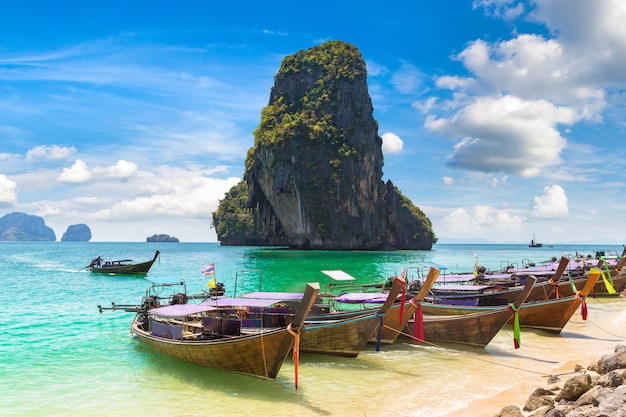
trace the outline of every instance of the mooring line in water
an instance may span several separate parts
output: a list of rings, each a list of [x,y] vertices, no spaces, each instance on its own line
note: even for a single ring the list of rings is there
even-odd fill
[[[457,350],[453,350],[437,344],[423,340],[420,340],[420,342],[443,350],[450,351],[484,362],[503,367],[517,370],[535,374],[545,377],[551,377],[552,375],[547,374],[543,372],[538,372],[533,370],[507,365],[497,362],[480,358],[475,355],[463,351]],[[414,339],[413,335],[400,331],[393,329],[391,329],[397,331],[401,335]],[[417,346],[417,345],[409,343],[404,343],[410,346]]]
[[[609,331],[598,325],[598,324],[591,320],[587,319],[586,321],[602,331],[612,336],[619,338],[623,340],[626,340],[626,338],[625,336],[616,334]]]

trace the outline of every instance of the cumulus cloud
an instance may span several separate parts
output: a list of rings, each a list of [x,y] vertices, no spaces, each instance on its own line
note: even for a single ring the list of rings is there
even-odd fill
[[[10,207],[17,204],[17,190],[16,192],[17,184],[11,180],[5,175],[0,174],[0,206],[6,206]]]
[[[502,172],[524,177],[536,176],[547,167],[561,163],[560,154],[567,143],[558,130],[581,121],[601,122],[606,106],[620,95],[626,80],[626,27],[623,23],[626,18],[626,3],[619,0],[600,0],[592,2],[577,2],[574,8],[569,0],[537,0],[532,3],[533,9],[527,10],[518,2],[511,0],[474,0],[473,7],[484,9],[487,15],[505,20],[526,19],[545,25],[551,35],[519,34],[510,39],[491,42],[479,39],[472,42],[453,58],[461,62],[468,72],[467,76],[455,75],[443,75],[435,80],[436,87],[454,92],[449,100],[438,100],[435,106],[413,106],[422,111],[430,111],[424,127],[456,141],[454,153],[449,163],[450,167],[487,172]]]
[[[76,152],[76,147],[63,147],[55,145],[50,146],[38,146],[31,149],[27,151],[25,158],[26,162],[34,162],[40,160],[50,161],[54,161],[63,160],[67,158],[72,154]]]
[[[444,176],[442,181],[444,185],[453,185],[455,184],[455,180],[453,178],[446,176]]]
[[[454,153],[448,165],[455,168],[460,168],[483,172],[498,172],[511,173],[523,177],[532,177],[538,175],[543,168],[560,162],[559,156],[566,143],[554,125],[558,123],[571,123],[575,118],[575,114],[569,109],[557,107],[547,101],[528,102],[512,96],[506,96],[498,98],[482,97],[468,105],[449,118],[440,118],[428,117],[424,127],[450,138],[461,138],[454,147]]]
[[[390,132],[386,132],[381,136],[382,140],[382,150],[385,155],[390,154],[396,154],[401,152],[403,148],[403,142],[401,138],[397,135]]]
[[[531,217],[538,218],[560,218],[567,217],[569,213],[567,196],[563,188],[558,185],[552,185],[543,189],[542,195],[534,197],[531,206]]]
[[[503,210],[490,206],[475,206],[471,207],[461,207],[455,209],[445,216],[437,233],[441,236],[454,236],[460,238],[476,237],[499,236],[510,236],[517,235],[521,230],[520,226],[522,222],[520,217],[511,213],[507,210]]]
[[[88,168],[87,164],[83,160],[77,159],[71,168],[64,168],[62,172],[57,179],[61,182],[70,183],[83,183],[87,182],[91,179],[92,175]]]
[[[129,161],[123,160],[118,160],[116,165],[104,168],[94,168],[93,173],[95,175],[103,177],[103,178],[112,179],[124,180],[129,178],[138,171],[138,166],[134,163]]]
[[[126,220],[148,216],[158,216],[162,215],[189,218],[210,218],[212,213],[217,207],[219,200],[241,179],[233,177],[226,179],[220,179],[204,177],[195,177],[177,181],[176,186],[168,187],[172,191],[165,193],[154,193],[147,197],[138,197],[117,202],[110,207],[99,210],[95,213],[95,217],[100,220]]]

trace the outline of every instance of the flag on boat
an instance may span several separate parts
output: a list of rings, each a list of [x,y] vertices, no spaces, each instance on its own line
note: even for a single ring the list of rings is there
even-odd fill
[[[207,284],[207,286],[211,289],[215,289],[217,286],[216,277],[214,276]]]
[[[202,274],[206,276],[215,275],[215,268],[213,263],[207,265],[202,267],[201,270]]]

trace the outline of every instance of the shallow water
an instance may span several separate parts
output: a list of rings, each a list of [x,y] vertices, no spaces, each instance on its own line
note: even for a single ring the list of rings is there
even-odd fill
[[[522,404],[535,387],[545,383],[548,375],[571,371],[575,362],[586,365],[625,341],[626,300],[622,297],[590,299],[587,322],[577,312],[560,336],[537,331],[522,331],[522,348],[514,349],[510,327],[501,331],[485,350],[452,346],[415,345],[401,340],[377,353],[371,345],[355,359],[301,354],[298,391],[294,386],[294,366],[288,359],[274,382],[196,367],[156,353],[130,337],[129,327],[133,314],[120,312],[98,313],[98,304],[139,303],[150,282],[140,277],[92,275],[83,268],[95,257],[149,260],[158,248],[162,254],[148,276],[185,278],[189,292],[199,292],[207,284],[199,269],[208,263],[215,263],[217,278],[230,291],[237,270],[261,270],[263,290],[301,291],[306,282],[319,281],[323,289],[327,281],[320,269],[341,269],[358,278],[360,283],[378,282],[422,261],[436,262],[452,271],[470,271],[476,260],[491,269],[522,260],[540,261],[595,249],[615,250],[611,247],[560,246],[528,249],[525,245],[437,245],[433,251],[364,252],[310,252],[252,248],[225,248],[213,243],[23,243],[1,242],[0,247],[0,275],[5,289],[0,309],[0,415],[7,416],[197,416],[210,414],[220,416],[419,416],[492,415],[508,404]],[[238,282],[238,292],[258,289],[259,282]]]

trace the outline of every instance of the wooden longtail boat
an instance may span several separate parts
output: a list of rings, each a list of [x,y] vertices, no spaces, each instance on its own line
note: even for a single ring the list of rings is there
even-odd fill
[[[102,274],[112,274],[119,275],[117,274],[132,275],[146,275],[161,252],[157,249],[153,258],[153,259],[145,262],[135,263],[130,259],[114,260],[105,260],[100,257],[93,259],[90,264],[86,267],[90,272]]]
[[[386,296],[386,302],[377,310],[366,310],[312,315],[307,319],[301,337],[300,352],[326,354],[349,357],[356,357],[365,346],[376,328],[382,324],[382,319],[397,299],[400,293],[405,286],[405,278],[396,276],[390,291]]]
[[[526,302],[519,307],[519,325],[523,327],[541,329],[552,333],[559,334],[578,308],[580,306],[584,318],[587,314],[583,312],[586,307],[585,299],[592,289],[600,276],[600,270],[592,270],[582,290],[575,296],[562,297],[555,299]],[[443,304],[422,303],[421,307],[425,315],[451,315],[468,314],[492,310],[499,307],[447,305]],[[513,325],[513,319],[511,318],[508,323]]]
[[[437,304],[457,304],[467,306],[471,305],[476,306],[499,306],[506,305],[515,301],[519,296],[522,291],[525,291],[525,286],[519,286],[503,289],[491,288],[493,289],[486,289],[479,293],[472,291],[467,294],[463,295],[463,285],[459,285],[459,290],[456,295],[438,296],[433,297],[432,301]],[[563,256],[558,267],[552,278],[536,283],[531,290],[527,297],[526,302],[541,300],[546,300],[552,298],[555,291],[555,283],[557,283],[569,264],[569,259]]]
[[[297,312],[290,325],[246,333],[241,324],[241,320],[226,318],[218,322],[219,317],[204,317],[202,328],[192,328],[192,324],[197,323],[197,318],[187,321],[187,317],[196,316],[216,309],[211,304],[179,304],[149,310],[143,314],[138,314],[132,324],[131,331],[140,341],[158,351],[180,360],[210,368],[253,376],[270,380],[275,378],[292,347],[297,353],[297,347],[294,343],[299,337],[305,320],[319,293],[319,283],[311,283],[306,286],[304,295]]]
[[[527,279],[525,287],[511,306],[496,308],[488,311],[450,316],[423,316],[423,322],[417,324],[409,322],[406,329],[408,334],[413,334],[412,339],[419,343],[423,342],[454,343],[481,347],[485,347],[507,323],[524,302],[531,291],[536,281],[536,277],[532,276]],[[423,336],[414,332],[418,329],[423,332]]]
[[[607,268],[603,261],[598,262],[596,269],[601,270],[600,277],[593,288],[590,293],[592,297],[601,296],[617,296],[626,290],[626,271],[623,270],[626,265],[626,257],[622,257],[616,268]],[[585,283],[585,278],[576,278],[559,282],[559,294],[563,296],[569,296],[573,295],[584,287]]]
[[[400,308],[400,304],[394,304],[383,318],[383,326],[381,331],[380,327],[376,329],[370,341],[385,344],[392,344],[397,338],[413,315],[416,310],[426,297],[436,279],[439,276],[440,270],[432,266],[418,294],[413,297],[410,301],[405,304],[403,308]],[[381,338],[377,337],[379,332],[381,332]]]

